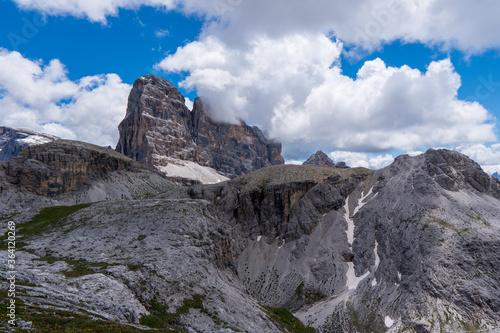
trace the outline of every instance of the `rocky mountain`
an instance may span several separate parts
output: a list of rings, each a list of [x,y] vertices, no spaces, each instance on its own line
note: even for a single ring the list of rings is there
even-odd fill
[[[210,107],[199,98],[195,99],[192,112],[185,105],[185,99],[175,87],[165,79],[152,75],[139,78],[135,81],[129,97],[126,116],[119,126],[120,137],[116,150],[121,153],[140,162],[155,166],[163,173],[176,180],[189,179],[204,183],[214,183],[248,173],[263,167],[284,163],[281,153],[281,145],[268,141],[259,128],[249,126],[244,123],[234,124],[214,122],[210,117]]]
[[[45,134],[39,133],[26,129],[16,129],[4,126],[0,126],[0,161],[9,161],[15,156],[17,156],[22,148],[29,146],[41,144],[53,141],[59,139],[58,137],[49,134]]]
[[[345,162],[340,162],[336,164],[326,155],[323,151],[319,150],[308,158],[302,165],[311,166],[334,167],[339,168],[348,168]]]
[[[23,321],[31,321],[34,328],[41,332],[56,330],[50,318],[83,329],[93,327],[100,331],[136,332],[151,329],[185,332],[493,332],[500,331],[500,180],[489,176],[473,161],[461,154],[447,150],[431,150],[417,157],[399,156],[390,166],[378,171],[356,168],[341,169],[329,167],[282,165],[270,166],[222,183],[181,187],[174,185],[156,172],[110,150],[80,143],[58,141],[25,150],[11,162],[0,164],[2,184],[0,203],[11,210],[0,222],[3,232],[7,231],[7,220],[15,221],[18,234],[16,256],[19,307]],[[88,193],[109,183],[105,195],[93,200]],[[140,194],[122,196],[129,187],[141,187]],[[30,186],[34,175],[45,175],[36,187]],[[84,197],[86,205],[53,207],[60,204],[72,205]],[[64,161],[84,161],[71,170]],[[64,185],[55,194],[51,189],[51,183]],[[65,186],[73,176],[79,180]]]

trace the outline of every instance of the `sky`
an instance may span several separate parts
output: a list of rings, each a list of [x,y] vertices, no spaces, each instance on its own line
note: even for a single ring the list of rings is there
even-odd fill
[[[165,78],[178,87],[187,100],[187,107],[198,96],[203,96],[211,105],[216,120],[236,123],[242,120],[249,124],[259,126],[269,138],[282,143],[284,157],[288,163],[297,163],[321,148],[335,161],[346,161],[348,165],[378,169],[391,163],[395,156],[406,153],[416,155],[430,148],[447,148],[459,151],[474,159],[487,173],[500,172],[500,148],[498,119],[500,115],[500,21],[496,18],[500,12],[500,2],[495,0],[310,0],[44,0],[0,0],[0,125],[34,130],[114,148],[118,140],[118,125],[125,115],[128,95],[135,79],[143,75],[154,74]]]

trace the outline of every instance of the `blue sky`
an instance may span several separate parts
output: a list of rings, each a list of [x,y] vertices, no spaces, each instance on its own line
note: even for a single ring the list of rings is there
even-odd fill
[[[237,0],[131,0],[90,2],[82,0],[1,0],[0,6],[0,125],[31,128],[68,138],[115,146],[118,137],[117,126],[125,114],[127,94],[136,77],[153,73],[170,80],[191,100],[200,95],[205,96],[215,110],[217,120],[234,121],[242,119],[261,128],[271,137],[283,143],[284,156],[288,161],[302,160],[318,149],[324,150],[335,160],[346,160],[348,164],[376,168],[387,165],[395,155],[408,152],[414,154],[432,147],[447,147],[466,153],[477,161],[489,172],[500,171],[500,152],[498,120],[500,116],[500,73],[499,58],[500,38],[494,31],[500,6],[493,1],[476,2],[466,1],[432,0],[421,6],[418,1],[362,0],[364,6],[337,1],[320,0],[306,7],[298,0],[257,1]]]

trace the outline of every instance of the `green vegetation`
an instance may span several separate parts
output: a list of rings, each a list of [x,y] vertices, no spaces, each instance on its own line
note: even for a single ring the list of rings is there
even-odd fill
[[[147,315],[140,318],[140,324],[153,328],[163,328],[170,327],[174,328],[178,324],[178,320],[181,315],[188,313],[191,308],[198,309],[202,312],[208,315],[208,311],[204,308],[203,303],[205,296],[198,294],[194,294],[191,299],[187,299],[187,298],[183,300],[183,305],[180,307],[173,313],[168,312],[168,306],[162,304],[155,300],[151,301],[150,315]]]
[[[69,215],[77,211],[90,206],[93,203],[84,204],[72,206],[58,206],[43,208],[40,213],[31,220],[31,221],[17,225],[16,230],[16,249],[21,249],[27,245],[26,240],[34,236],[40,235],[47,230],[61,226],[64,218]],[[6,236],[4,236],[0,242],[0,250],[6,250],[8,245]],[[31,252],[30,250],[24,249],[26,251]]]
[[[78,277],[82,276],[97,273],[95,272],[101,269],[104,269],[111,266],[117,265],[119,264],[112,264],[100,262],[96,263],[87,261],[84,259],[79,259],[61,258],[50,256],[42,257],[35,260],[45,261],[50,264],[59,261],[64,261],[70,265],[74,268],[71,270],[65,271],[64,274],[67,277]]]
[[[307,287],[309,288],[304,288],[304,283],[300,283],[297,287],[295,291],[295,295],[300,299],[301,299],[305,300],[305,304],[312,304],[322,300],[326,298],[326,296],[320,291],[313,288]]]
[[[267,313],[269,317],[278,327],[284,331],[292,333],[311,333],[315,332],[314,328],[308,327],[305,326],[286,309],[281,308],[263,307]]]
[[[93,203],[87,203],[89,204],[84,204],[72,206],[59,206],[49,207],[42,209],[42,211],[29,222],[22,224],[18,226],[19,231],[19,235],[23,237],[27,237],[39,235],[46,230],[51,229],[58,227],[62,225],[63,218],[80,210],[89,207]]]
[[[26,322],[32,322],[32,328],[29,332],[38,333],[46,333],[50,332],[61,333],[130,333],[146,332],[143,330],[130,326],[102,319],[93,318],[84,314],[67,311],[63,309],[45,308],[26,304],[22,301],[22,297],[27,296],[18,290],[16,301],[16,317]],[[9,326],[6,310],[0,313],[0,331]],[[5,307],[9,300],[6,290],[0,290],[0,306]],[[153,332],[161,332],[180,333],[185,332],[180,330],[156,330]],[[24,331],[28,332],[27,330],[16,329],[16,332]]]
[[[430,222],[438,224],[444,228],[446,228],[452,230],[458,234],[461,234],[468,231],[470,230],[467,228],[462,229],[457,227],[454,225],[442,219],[441,219],[434,217],[430,217]]]

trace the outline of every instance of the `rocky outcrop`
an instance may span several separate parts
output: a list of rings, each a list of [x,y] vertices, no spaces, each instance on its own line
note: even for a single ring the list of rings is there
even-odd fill
[[[39,133],[26,129],[16,129],[3,126],[0,126],[0,161],[10,161],[15,156],[19,155],[22,148],[26,147],[50,142],[59,139],[58,137],[48,134]]]
[[[308,158],[303,164],[303,165],[308,166],[320,166],[325,167],[344,168],[348,168],[345,162],[340,162],[336,164],[326,155],[323,151],[319,150]]]
[[[136,80],[130,93],[126,117],[119,125],[120,139],[115,150],[138,161],[155,166],[169,175],[168,163],[175,163],[180,160],[194,162],[201,166],[213,169],[222,175],[231,178],[254,171],[262,167],[284,163],[281,153],[281,144],[269,142],[258,128],[249,126],[244,123],[238,124],[219,123],[210,119],[210,107],[199,98],[195,99],[192,112],[184,105],[185,99],[176,88],[168,81],[153,75],[147,75]]]
[[[135,199],[158,194],[176,187],[164,177],[153,169],[149,168],[110,149],[81,142],[64,140],[58,140],[47,144],[25,147],[19,155],[8,162],[0,162],[0,208],[19,207],[23,205],[49,205],[57,202],[61,204],[80,203],[104,200]]]

